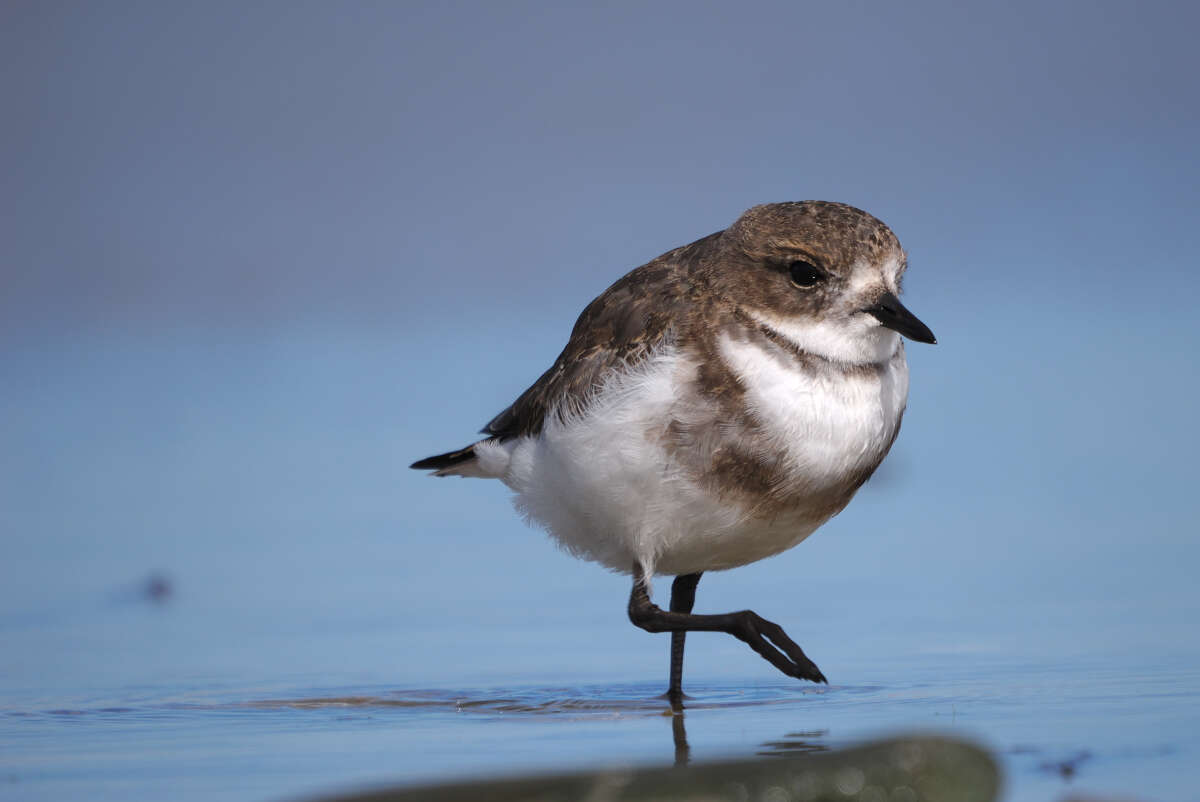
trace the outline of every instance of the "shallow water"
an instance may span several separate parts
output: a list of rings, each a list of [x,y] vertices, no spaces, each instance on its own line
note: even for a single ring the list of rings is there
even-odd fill
[[[123,688],[50,700],[6,698],[0,722],[0,794],[23,799],[257,799],[294,798],[380,786],[536,771],[705,761],[728,757],[793,755],[837,749],[874,736],[914,730],[962,736],[990,747],[1006,771],[1008,799],[1053,799],[1071,791],[1123,792],[1144,799],[1186,799],[1194,796],[1200,740],[1196,730],[1197,672],[1193,667],[1177,666],[1139,674],[1093,665],[1077,679],[1078,667],[1010,666],[1001,674],[983,677],[983,667],[935,681],[813,687],[780,682],[692,684],[685,713],[672,716],[657,684],[607,684],[579,686],[405,689],[388,686],[278,687],[208,684]]]
[[[433,481],[406,469],[436,438],[423,431],[421,404],[395,378],[404,366],[441,358],[384,341],[324,339],[278,343],[114,342],[36,350],[3,364],[0,477],[4,532],[0,580],[0,797],[25,800],[293,800],[363,788],[518,773],[816,752],[912,730],[964,736],[992,749],[1005,771],[1007,800],[1048,800],[1082,792],[1176,801],[1200,797],[1200,644],[1189,505],[1158,506],[1160,520],[1132,526],[1122,507],[1097,505],[1099,485],[1058,484],[1055,505],[1028,516],[1030,502],[992,505],[996,487],[1018,500],[1058,479],[1007,481],[1014,468],[906,472],[908,465],[955,465],[959,448],[912,414],[888,481],[868,484],[850,508],[800,547],[775,559],[702,579],[698,612],[752,608],[783,625],[831,679],[829,687],[787,681],[738,641],[722,635],[690,635],[684,688],[692,697],[681,719],[664,703],[668,639],[635,630],[625,618],[628,581],[562,555],[512,513],[504,488],[483,482]],[[478,399],[446,398],[445,418],[471,422],[483,416]]]

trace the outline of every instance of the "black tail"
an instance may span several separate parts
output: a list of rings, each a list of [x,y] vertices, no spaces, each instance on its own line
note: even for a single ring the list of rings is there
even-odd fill
[[[473,459],[475,455],[473,449],[475,444],[458,450],[426,458],[413,463],[409,468],[421,470],[441,470]]]

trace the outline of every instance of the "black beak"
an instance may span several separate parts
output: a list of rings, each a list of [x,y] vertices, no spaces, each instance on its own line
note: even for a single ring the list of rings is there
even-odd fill
[[[906,337],[918,342],[936,344],[936,339],[932,331],[904,306],[894,294],[887,292],[878,301],[875,305],[863,310],[876,318],[883,326],[893,330]]]

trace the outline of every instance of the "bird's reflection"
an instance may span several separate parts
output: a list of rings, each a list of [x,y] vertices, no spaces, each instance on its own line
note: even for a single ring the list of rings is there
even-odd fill
[[[685,723],[685,716],[682,705],[672,705],[672,732],[674,744],[674,766],[679,767],[686,766],[690,759],[690,748],[688,744]]]
[[[763,742],[755,754],[762,756],[792,756],[829,751],[830,747],[822,742],[828,734],[828,729],[806,731],[797,731],[786,733],[781,739]],[[679,767],[687,766],[690,761],[691,751],[687,737],[685,708],[681,701],[673,701],[671,705],[672,733],[674,749],[674,766]]]

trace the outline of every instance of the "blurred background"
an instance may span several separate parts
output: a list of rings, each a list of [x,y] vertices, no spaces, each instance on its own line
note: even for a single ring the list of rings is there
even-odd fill
[[[1132,670],[1196,657],[1198,357],[1196,223],[1200,200],[1197,6],[1179,3],[604,3],[5,3],[0,21],[0,499],[0,699],[10,710],[54,706],[64,697],[124,698],[140,689],[372,684],[461,688],[499,683],[666,682],[667,644],[628,625],[626,579],[569,558],[515,515],[499,482],[432,479],[406,468],[415,459],[463,445],[554,360],[582,306],[624,273],[667,250],[723,228],[754,203],[813,198],[851,202],[889,223],[911,255],[904,302],[938,334],[938,346],[909,345],[912,389],[903,431],[886,465],[845,512],[794,551],[702,582],[697,610],[753,609],[785,625],[834,682],[878,681],[915,664],[928,671],[1094,660]],[[774,682],[773,669],[729,637],[690,640],[688,677]]]

